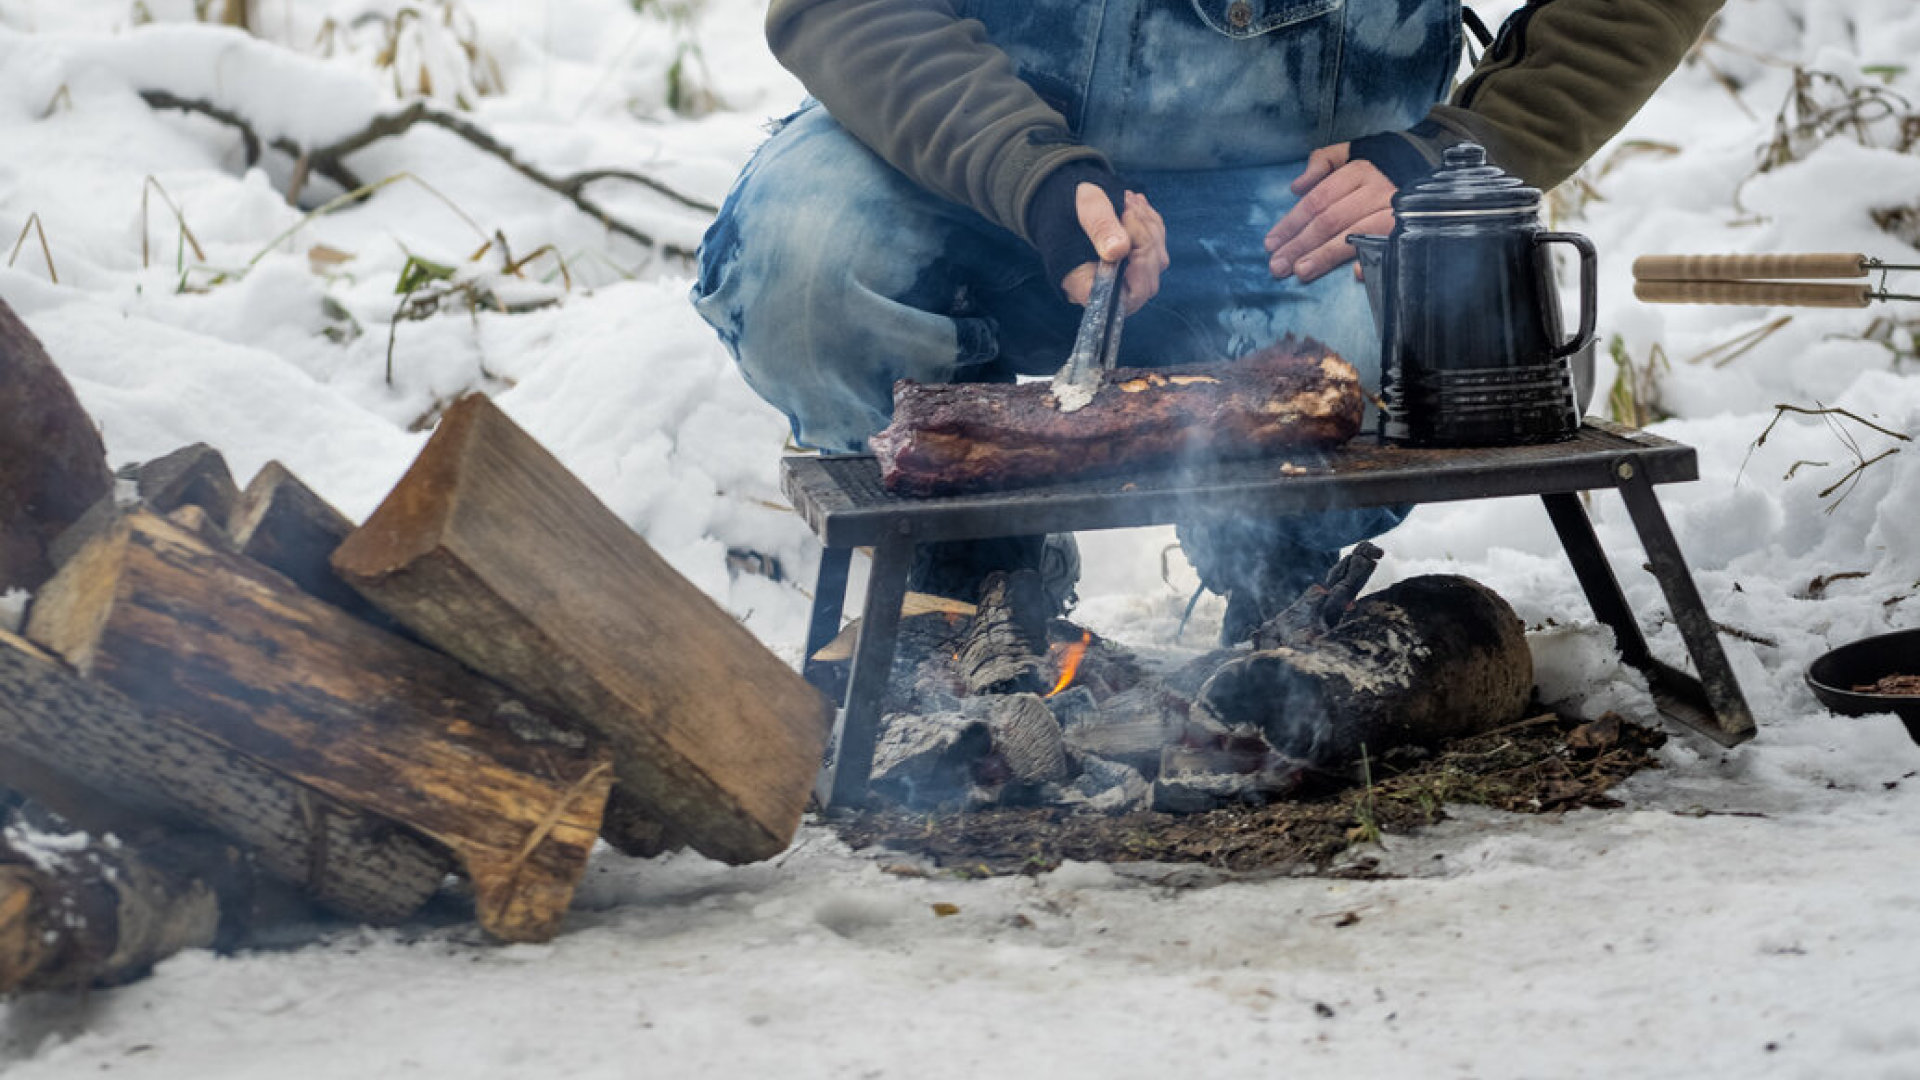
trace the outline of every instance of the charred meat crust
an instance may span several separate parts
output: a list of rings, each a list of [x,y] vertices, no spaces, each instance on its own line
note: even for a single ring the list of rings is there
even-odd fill
[[[1149,369],[1123,368],[1108,372],[1092,402],[1074,413],[1060,413],[1048,383],[926,385],[903,379],[894,388],[894,421],[870,440],[889,492],[925,496],[1000,489],[1260,456],[1303,447],[1324,448],[1344,443],[1359,431],[1365,400],[1355,368],[1314,340],[1291,337],[1233,362]]]

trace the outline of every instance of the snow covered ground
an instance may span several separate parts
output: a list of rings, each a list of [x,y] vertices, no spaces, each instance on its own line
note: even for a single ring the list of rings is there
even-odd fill
[[[1843,407],[1893,432],[1920,433],[1914,304],[1835,312],[1642,306],[1631,299],[1629,262],[1643,252],[1856,250],[1920,262],[1872,213],[1902,207],[1920,219],[1920,161],[1890,121],[1796,142],[1784,166],[1755,175],[1799,65],[1817,95],[1920,94],[1920,13],[1910,0],[1731,0],[1718,35],[1556,204],[1602,251],[1602,321],[1665,418],[1653,430],[1699,448],[1703,480],[1661,494],[1715,618],[1762,730],[1733,752],[1681,737],[1621,792],[1627,809],[1534,819],[1475,812],[1373,852],[1394,881],[1293,878],[1175,890],[1169,869],[1071,865],[1033,879],[978,881],[900,876],[811,826],[779,861],[732,869],[691,856],[597,859],[566,934],[547,947],[496,947],[463,926],[341,931],[296,949],[177,957],[137,986],[81,997],[28,999],[0,1009],[0,1059],[10,1077],[720,1076],[1243,1075],[1253,1068],[1299,1076],[1920,1076],[1920,752],[1894,718],[1837,719],[1818,708],[1801,680],[1806,663],[1837,643],[1920,623],[1920,452],[1853,421],[1789,415],[1757,446],[1778,404]],[[348,159],[365,182],[397,178],[367,202],[306,218],[340,189],[314,178],[297,210],[284,202],[294,163],[271,150],[249,171],[239,136],[206,118],[153,111],[136,91],[166,90],[244,113],[264,137],[327,143],[425,90],[553,173],[626,167],[715,202],[772,118],[800,96],[759,43],[760,0],[450,0],[257,0],[254,38],[196,23],[192,0],[0,2],[0,237],[38,221],[0,275],[0,294],[44,341],[102,427],[116,464],[203,439],[223,449],[242,479],[277,457],[356,517],[369,512],[421,444],[416,422],[466,388],[488,389],[678,567],[788,659],[797,659],[814,556],[805,528],[780,509],[775,469],[785,423],[745,387],[685,301],[687,267],[651,254],[443,131],[420,129]],[[1445,569],[1488,581],[1529,621],[1544,692],[1651,721],[1645,690],[1594,624],[1536,501],[1427,507],[1387,539],[1386,579]],[[1086,535],[1082,619],[1126,642],[1168,643],[1191,579],[1161,579],[1165,530]],[[455,311],[397,325],[387,374],[396,280],[416,257],[511,302],[559,297],[559,306],[517,315]],[[1592,510],[1657,653],[1684,658],[1619,501],[1602,494]],[[696,243],[705,219],[638,186],[609,180],[591,189],[614,216],[675,245]],[[729,570],[729,549],[779,558],[789,582]],[[1734,358],[1699,354],[1793,316]],[[1187,635],[1205,641],[1221,609],[1205,602]],[[517,260],[543,250],[516,279],[503,274],[502,240]],[[1598,412],[1617,371],[1604,360]]]

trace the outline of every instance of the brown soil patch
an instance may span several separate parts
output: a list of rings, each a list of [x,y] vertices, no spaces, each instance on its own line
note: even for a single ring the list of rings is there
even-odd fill
[[[1441,821],[1447,804],[1474,804],[1517,813],[1543,813],[1583,807],[1612,808],[1621,804],[1606,793],[1636,771],[1658,766],[1651,752],[1665,742],[1665,735],[1610,715],[1586,724],[1545,714],[1420,755],[1393,756],[1370,763],[1371,784],[1327,785],[1319,793],[1291,801],[1183,815],[1151,812],[1106,816],[1043,808],[927,813],[884,808],[828,814],[827,822],[849,845],[924,856],[948,872],[977,876],[1046,872],[1066,861],[1195,863],[1234,873],[1329,872],[1334,859],[1353,845]]]

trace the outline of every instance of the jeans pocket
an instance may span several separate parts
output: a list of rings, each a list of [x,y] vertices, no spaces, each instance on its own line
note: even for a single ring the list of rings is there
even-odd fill
[[[1255,37],[1327,14],[1343,7],[1347,0],[1189,0],[1195,11],[1210,28],[1231,38],[1242,39]]]

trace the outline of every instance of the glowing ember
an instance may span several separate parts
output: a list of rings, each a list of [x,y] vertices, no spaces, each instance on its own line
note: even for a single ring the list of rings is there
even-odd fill
[[[1059,676],[1055,684],[1046,696],[1051,697],[1060,693],[1071,685],[1091,642],[1091,631],[1084,631],[1081,640],[1067,647],[1062,658]]]

